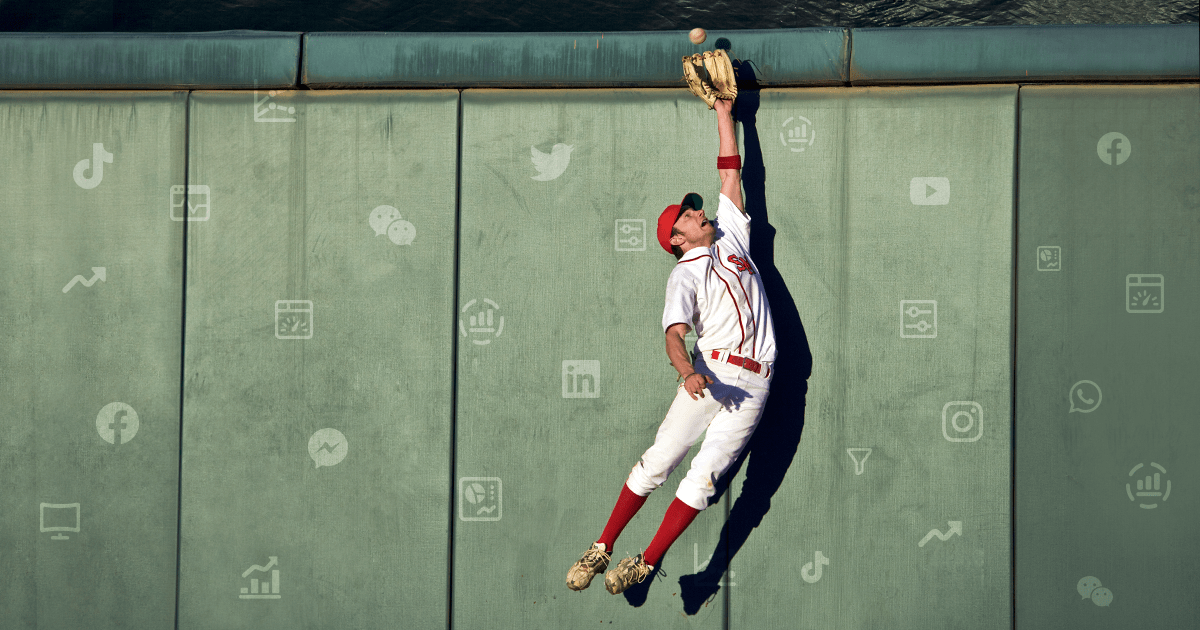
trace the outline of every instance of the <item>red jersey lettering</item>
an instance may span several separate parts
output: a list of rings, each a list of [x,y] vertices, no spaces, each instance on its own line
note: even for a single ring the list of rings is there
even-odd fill
[[[752,275],[755,273],[748,260],[745,258],[731,254],[726,258],[730,263],[734,264],[739,272],[748,271]]]

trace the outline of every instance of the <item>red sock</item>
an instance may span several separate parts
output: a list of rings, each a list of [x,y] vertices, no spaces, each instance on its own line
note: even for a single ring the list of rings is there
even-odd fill
[[[616,504],[601,536],[597,541],[604,544],[607,552],[612,554],[615,541],[625,527],[649,497],[637,495],[624,484]]]
[[[669,548],[700,512],[679,499],[675,498],[669,507],[659,528],[649,546],[644,553],[643,558],[646,564],[657,567],[660,560]]]

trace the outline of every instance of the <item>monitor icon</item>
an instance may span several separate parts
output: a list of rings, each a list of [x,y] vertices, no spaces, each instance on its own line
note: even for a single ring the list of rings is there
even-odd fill
[[[78,533],[80,529],[80,503],[57,504],[47,503],[40,503],[40,532],[71,532]],[[66,535],[60,533],[50,537],[54,540],[66,540],[70,538]]]

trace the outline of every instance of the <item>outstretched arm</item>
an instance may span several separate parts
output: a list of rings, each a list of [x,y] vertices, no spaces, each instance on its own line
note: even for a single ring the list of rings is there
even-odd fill
[[[677,323],[670,326],[666,332],[666,352],[672,364],[683,379],[683,385],[691,397],[695,399],[704,397],[703,389],[713,380],[709,377],[695,372],[687,350],[684,339],[690,328],[687,324]]]
[[[732,115],[733,101],[719,99],[713,104],[717,117],[717,123],[720,142],[719,157],[735,156],[739,155]],[[745,211],[742,195],[740,169],[719,169],[719,175],[722,183],[721,193],[728,197],[744,215]]]

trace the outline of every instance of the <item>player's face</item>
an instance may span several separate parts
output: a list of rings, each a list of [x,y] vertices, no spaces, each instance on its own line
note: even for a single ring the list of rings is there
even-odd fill
[[[713,243],[715,234],[715,225],[706,218],[702,210],[687,208],[679,217],[674,225],[684,238],[684,250],[699,246],[708,246]]]

